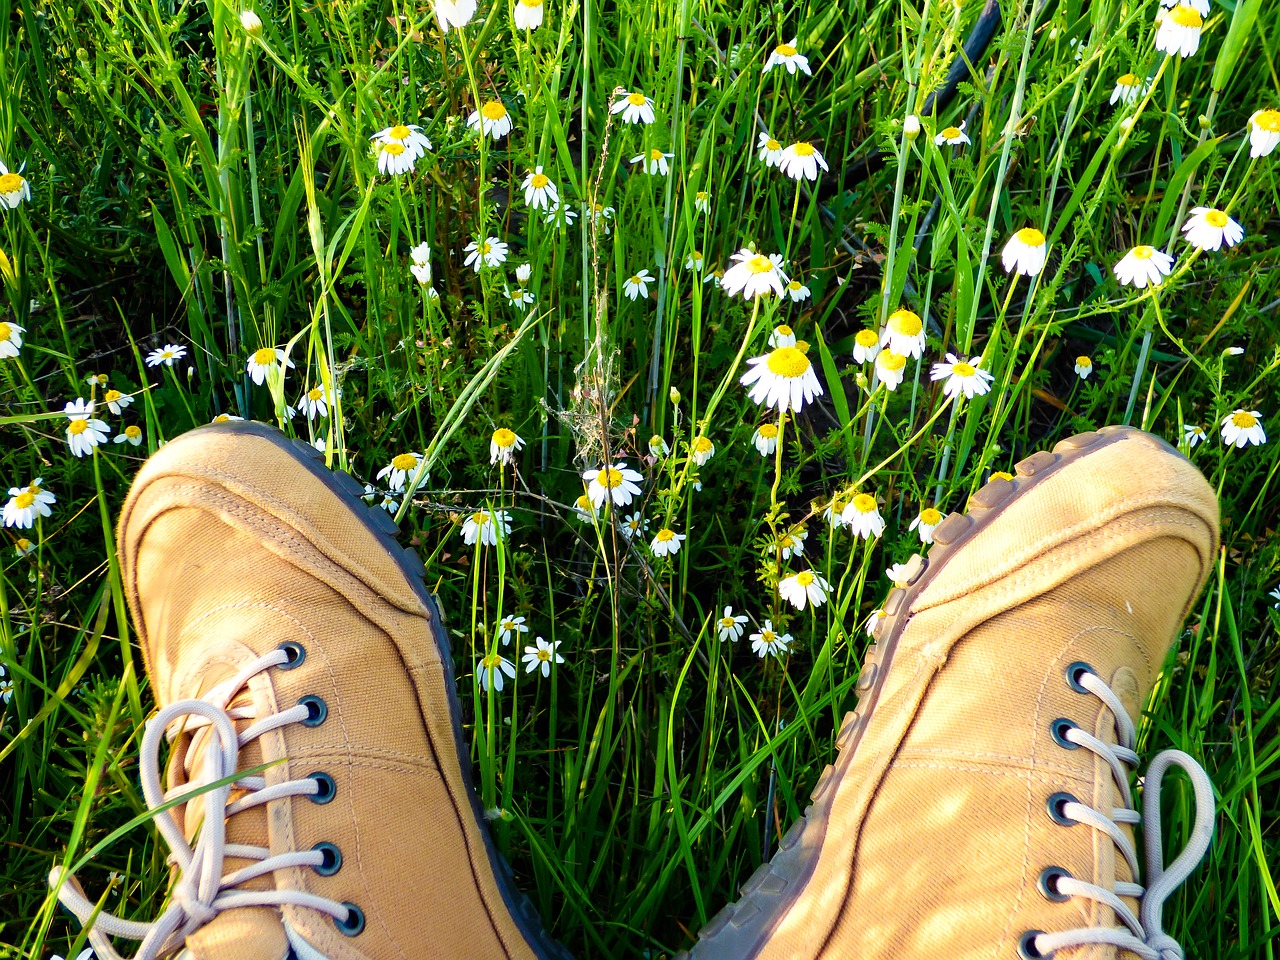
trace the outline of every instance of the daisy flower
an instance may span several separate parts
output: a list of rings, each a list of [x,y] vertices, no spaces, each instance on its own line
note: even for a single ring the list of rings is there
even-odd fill
[[[823,512],[823,518],[833,530],[837,529],[843,525],[843,512],[848,504],[838,496],[827,505]]]
[[[543,172],[543,167],[539,164],[535,169],[527,174],[522,184],[526,204],[534,209],[549,209],[551,205],[559,203],[559,196],[556,186]]]
[[[530,628],[526,624],[526,619],[523,615],[518,617],[499,617],[498,629],[501,641],[504,645],[509,644],[513,638],[519,640],[521,634],[528,633]]]
[[[753,435],[752,444],[762,457],[768,457],[773,456],[777,448],[779,430],[777,425],[773,423],[764,423],[757,427]]]
[[[327,417],[331,400],[329,393],[322,384],[317,384],[301,396],[298,401],[298,410],[304,413],[308,420]]]
[[[880,622],[886,615],[885,610],[881,608],[873,611],[869,617],[866,624],[865,629],[867,636],[874,638],[875,632]]]
[[[1132,248],[1113,268],[1115,275],[1120,282],[1142,289],[1150,285],[1157,285],[1172,272],[1174,261],[1173,257],[1153,247],[1146,245],[1139,245]]]
[[[704,260],[702,252],[698,250],[693,250],[685,260],[685,268],[700,273],[704,265]]]
[[[970,138],[964,133],[965,121],[960,122],[959,126],[948,126],[938,133],[934,138],[935,144],[940,146],[946,144],[954,145],[965,144],[971,144]]]
[[[648,284],[655,281],[647,269],[642,269],[625,281],[623,288],[624,295],[633,301],[641,297],[648,298]]]
[[[792,328],[786,324],[780,324],[773,329],[768,341],[770,348],[791,347],[796,346],[797,339]]]
[[[117,390],[113,389],[108,391],[103,395],[102,402],[106,404],[110,412],[114,415],[121,415],[122,411],[131,404],[135,400],[132,396],[125,394]]]
[[[723,611],[723,616],[717,620],[717,631],[720,642],[730,641],[735,642],[741,638],[748,619],[745,615],[734,615],[732,606],[726,606]]]
[[[966,399],[989,392],[991,383],[994,378],[992,374],[979,368],[981,357],[972,357],[967,361],[958,359],[955,355],[947,353],[946,362],[934,363],[930,375],[932,381],[946,379],[943,392],[945,396],[956,398],[962,391]]]
[[[398,454],[392,459],[390,463],[377,473],[375,479],[386,479],[389,489],[393,492],[403,491],[408,477],[415,472],[423,459],[422,454],[415,451]]]
[[[73,403],[67,403],[63,412],[69,419],[66,435],[72,453],[79,458],[91,454],[94,448],[108,440],[108,425],[99,419],[93,418],[94,404],[79,398]]]
[[[510,534],[511,530],[508,511],[502,510],[485,510],[473,511],[462,524],[462,533],[465,543],[470,546],[478,542],[483,546],[495,546],[500,538]]]
[[[910,530],[916,530],[922,544],[932,544],[934,529],[942,522],[944,515],[932,506],[921,509],[917,517],[913,519],[908,528]]]
[[[530,279],[532,271],[532,266],[528,263],[524,263],[516,267],[515,274],[518,282],[523,286]]]
[[[20,205],[24,200],[29,201],[31,197],[30,185],[20,173],[9,170],[4,164],[0,162],[0,205],[9,209],[13,209]]]
[[[476,13],[477,5],[476,0],[434,0],[434,9],[441,31],[446,34],[451,27],[460,28],[466,25]]]
[[[830,585],[824,578],[809,569],[782,579],[778,584],[779,595],[801,611],[810,603],[815,607],[822,605],[826,600]]]
[[[782,160],[783,150],[782,144],[765,133],[760,133],[757,144],[758,154],[758,159],[770,168],[779,166]]]
[[[633,539],[637,535],[648,531],[649,522],[638,512],[626,517],[620,528],[624,536],[629,540]]]
[[[1183,426],[1184,439],[1187,443],[1189,448],[1192,448],[1208,439],[1206,432],[1200,425],[1189,424]]]
[[[215,416],[210,422],[213,423],[223,423],[244,421],[243,417],[225,413],[222,413]]]
[[[291,368],[295,365],[288,359],[283,349],[268,347],[264,347],[257,350],[250,355],[246,365],[246,371],[255,384],[262,385],[269,374],[278,367]]]
[[[808,532],[802,528],[784,534],[778,541],[779,552],[781,559],[786,560],[794,556],[801,556],[804,552],[804,542],[807,538]]]
[[[704,214],[710,214],[711,194],[707,191],[698,191],[695,195],[694,203],[696,212]]]
[[[887,349],[882,349],[877,355],[875,361],[875,371],[886,390],[893,391],[902,383],[905,375],[906,357]]]
[[[690,454],[693,461],[697,466],[703,466],[715,455],[716,449],[714,443],[704,435],[699,435],[690,447]]]
[[[576,517],[580,522],[591,523],[596,519],[596,508],[588,494],[585,493],[576,499],[573,508]]]
[[[40,477],[26,488],[10,488],[9,493],[10,497],[3,509],[3,523],[5,527],[14,526],[24,529],[30,529],[35,524],[37,517],[47,517],[51,515],[50,504],[56,502],[56,498],[40,488]]]
[[[483,266],[494,267],[500,266],[507,258],[509,249],[508,244],[495,237],[489,237],[484,240],[473,240],[463,249],[467,255],[464,261],[464,266],[472,266],[474,273],[479,273]]]
[[[404,153],[413,161],[422,156],[432,148],[429,140],[421,131],[421,127],[417,125],[398,124],[384,129],[372,135],[371,140],[383,144],[397,143],[404,147]]]
[[[1007,273],[1016,273],[1023,276],[1034,277],[1041,273],[1045,265],[1047,257],[1046,237],[1039,229],[1027,227],[1016,232],[1005,245],[1002,252],[1003,265]]]
[[[1188,242],[1197,250],[1219,250],[1224,243],[1228,248],[1243,240],[1244,231],[1241,225],[1221,210],[1201,206],[1193,208],[1190,216],[1182,228]]]
[[[773,630],[771,620],[766,620],[763,628],[760,633],[755,633],[750,636],[753,651],[762,659],[771,654],[780,659],[794,639],[788,634],[778,634]]]
[[[30,540],[26,538],[19,538],[15,543],[15,551],[18,557],[26,557],[35,551],[35,544]]]
[[[164,346],[150,352],[146,359],[147,366],[154,367],[163,364],[172,367],[176,361],[185,357],[187,352],[185,347],[173,344],[165,344]]]
[[[540,27],[544,20],[544,0],[516,0],[514,12],[514,19],[515,27],[519,30],[531,30]]]
[[[748,248],[744,248],[731,256],[732,266],[725,272],[721,282],[722,289],[731,297],[741,293],[744,299],[751,299],[771,290],[780,298],[783,294],[783,285],[786,278],[782,271],[783,258],[778,254],[765,255],[757,253]]]
[[[1257,411],[1248,411],[1239,408],[1221,420],[1221,433],[1223,441],[1226,445],[1241,448],[1248,444],[1261,445],[1266,442],[1266,435],[1262,423],[1261,414]]]
[[[1013,474],[1005,471],[994,471],[989,474],[988,481],[999,479],[1001,479],[1012,482],[1014,478]]]
[[[1181,0],[1182,1],[1192,6],[1200,13],[1202,17],[1208,17],[1211,11],[1211,0]],[[1160,0],[1161,6],[1167,8],[1175,6],[1180,0]]]
[[[532,293],[523,288],[512,289],[508,286],[504,285],[504,295],[513,308],[514,308],[523,314],[529,305],[535,302],[535,298]]]
[[[891,313],[881,334],[880,345],[895,353],[906,357],[921,358],[926,342],[926,336],[922,319],[919,315],[910,310],[903,308]]]
[[[798,38],[793,38],[791,42],[777,45],[769,56],[763,68],[762,73],[768,72],[775,67],[784,66],[790,75],[795,75],[798,70],[808,76],[812,75],[807,57],[798,53]]]
[[[859,493],[845,507],[841,515],[842,524],[849,526],[856,536],[865,539],[882,535],[885,528],[885,522],[879,511],[875,497],[866,493]]]
[[[797,279],[792,278],[787,285],[785,289],[787,294],[793,302],[801,302],[810,298],[811,294],[810,288]]]
[[[824,171],[828,171],[828,166],[822,155],[809,142],[799,141],[788,146],[783,150],[777,165],[781,172],[797,181],[803,179],[815,182],[819,176],[819,167]]]
[[[113,438],[114,443],[118,444],[127,442],[136,447],[140,445],[142,441],[142,429],[136,425],[129,425]]]
[[[1074,370],[1081,380],[1087,380],[1093,370],[1093,363],[1090,357],[1081,355],[1077,357],[1074,366]]]
[[[655,122],[654,102],[642,93],[636,92],[625,93],[611,105],[610,113],[614,115],[621,114],[623,122],[630,124],[651,124]]]
[[[414,167],[415,157],[404,144],[398,141],[376,141],[373,146],[377,161],[377,166],[379,173],[385,176],[399,176],[413,171]]]
[[[587,494],[594,508],[599,509],[607,501],[618,507],[626,506],[641,492],[638,483],[643,479],[640,473],[628,468],[625,463],[621,461],[603,468],[587,470],[581,476],[587,484]]]
[[[509,114],[503,103],[497,100],[486,101],[478,110],[472,112],[468,118],[468,126],[474,128],[479,126],[483,136],[489,136],[496,140],[500,139],[511,131],[513,125]]]
[[[24,327],[13,323],[0,322],[0,357],[18,357],[23,341]]]
[[[391,493],[388,492],[383,494],[379,507],[384,510],[393,515],[400,509],[400,501],[394,498]]]
[[[811,402],[824,392],[806,352],[798,346],[778,347],[765,356],[750,358],[747,362],[751,367],[740,379],[741,385],[750,387],[749,398],[757,404],[775,408],[781,413],[791,410],[799,412],[805,403]]]
[[[515,679],[516,673],[514,665],[495,651],[477,662],[476,669],[477,680],[483,690],[487,692],[491,689],[502,691],[504,683],[504,673],[507,678]]]
[[[904,589],[908,586],[912,570],[910,563],[895,563],[885,570],[885,574],[887,578],[895,588]]]
[[[564,657],[558,653],[558,648],[563,641],[548,642],[541,637],[536,637],[535,645],[525,646],[523,660],[526,665],[526,672],[530,673],[540,669],[544,678],[550,675],[552,665],[564,663]]]
[[[669,165],[667,161],[674,156],[670,153],[664,153],[658,148],[651,148],[647,154],[641,154],[631,158],[630,163],[643,163],[644,173],[651,175],[659,175],[666,176],[669,172]]]
[[[664,457],[670,455],[670,447],[662,436],[654,434],[650,439],[648,443],[650,454],[656,458]]]
[[[1118,78],[1109,101],[1111,105],[1121,104],[1128,105],[1137,101],[1149,88],[1150,84],[1132,73],[1127,73]]]
[[[1248,123],[1250,135],[1250,158],[1267,157],[1280,143],[1280,111],[1272,109],[1258,110],[1250,116]]]
[[[602,230],[605,236],[609,236],[611,232],[611,222],[615,215],[615,209],[610,206],[605,206],[599,203],[588,203],[583,205],[584,213],[591,219],[594,226]]]
[[[1155,50],[1172,55],[1176,54],[1184,58],[1191,56],[1197,52],[1204,23],[1202,14],[1193,6],[1184,2],[1175,6],[1161,17],[1155,40]]]
[[[505,427],[500,427],[493,432],[489,448],[491,465],[499,463],[510,465],[514,463],[515,454],[525,445],[525,441],[510,429]]]
[[[670,529],[665,527],[657,531],[650,543],[650,548],[656,557],[673,556],[678,553],[682,542],[686,539],[686,535],[676,533]]]
[[[549,207],[544,217],[544,223],[549,225],[570,227],[576,220],[578,216],[577,210],[568,204],[557,202]]]
[[[876,360],[877,355],[880,351],[879,337],[875,330],[867,329],[862,329],[855,335],[853,353],[853,358],[856,363],[860,364]]]

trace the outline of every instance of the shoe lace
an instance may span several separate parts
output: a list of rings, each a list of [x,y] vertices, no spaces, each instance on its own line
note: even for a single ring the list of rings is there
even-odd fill
[[[1110,817],[1087,805],[1073,801],[1064,802],[1058,810],[1064,820],[1092,827],[1109,835],[1126,859],[1135,882],[1117,882],[1112,891],[1062,874],[1056,880],[1056,891],[1060,896],[1086,898],[1109,906],[1125,926],[1081,928],[1051,933],[1035,932],[1033,956],[1050,957],[1056,950],[1077,946],[1106,945],[1129,951],[1146,960],[1183,960],[1185,954],[1179,943],[1163,930],[1162,912],[1165,901],[1188,877],[1209,849],[1215,816],[1213,789],[1208,773],[1190,756],[1181,750],[1164,750],[1152,759],[1144,779],[1144,806],[1150,815],[1145,827],[1146,887],[1138,884],[1139,866],[1132,844],[1118,824],[1139,825],[1143,820],[1134,808],[1125,764],[1135,768],[1140,759],[1134,748],[1137,728],[1117,695],[1093,670],[1080,670],[1075,682],[1104,702],[1116,719],[1118,744],[1109,744],[1073,725],[1062,734],[1063,738],[1096,754],[1109,764],[1125,805],[1112,809]],[[1194,792],[1196,816],[1188,841],[1172,864],[1164,866],[1160,820],[1160,796],[1164,774],[1175,764],[1189,776]],[[1119,897],[1138,898],[1140,905],[1138,917]]]
[[[271,801],[293,796],[314,796],[324,788],[315,775],[268,785],[262,776],[248,776],[209,790],[203,786],[233,775],[238,769],[238,751],[253,740],[273,730],[309,719],[311,709],[304,703],[258,719],[253,706],[229,706],[231,700],[257,673],[289,663],[290,656],[282,647],[258,658],[228,682],[219,685],[201,698],[177,701],[162,709],[147,722],[140,755],[140,778],[145,801],[152,811],[173,800],[204,798],[204,820],[194,845],[189,844],[172,808],[156,811],[155,823],[171,849],[169,861],[179,869],[167,908],[152,922],[135,922],[102,912],[93,919],[88,939],[101,959],[122,960],[107,938],[114,937],[142,941],[134,960],[153,960],[180,947],[185,939],[222,913],[239,908],[294,905],[326,913],[340,923],[348,920],[349,906],[333,900],[298,890],[239,890],[238,885],[278,869],[322,866],[326,856],[321,850],[293,851],[272,856],[267,847],[226,842],[226,818]],[[161,786],[160,747],[165,731],[180,718],[179,732],[211,728],[201,780],[166,792]],[[88,923],[96,908],[72,874],[57,865],[48,878],[61,903],[83,923]],[[254,861],[247,866],[224,874],[226,856]],[[254,721],[237,735],[234,720]],[[229,800],[233,787],[247,792],[234,801]]]

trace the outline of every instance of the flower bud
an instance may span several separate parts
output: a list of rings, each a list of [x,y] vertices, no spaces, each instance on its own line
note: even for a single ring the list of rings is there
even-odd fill
[[[906,117],[903,124],[903,128],[904,134],[908,140],[914,142],[921,132],[921,124],[919,119],[916,115],[912,114]]]
[[[251,9],[245,9],[240,14],[240,22],[243,29],[251,36],[257,37],[261,35],[263,25],[259,16]]]
[[[669,391],[669,399],[673,406],[678,406],[681,399],[681,395],[678,389],[671,387]]]

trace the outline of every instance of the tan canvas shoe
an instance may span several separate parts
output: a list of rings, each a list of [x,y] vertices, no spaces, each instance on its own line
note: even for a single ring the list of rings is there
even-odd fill
[[[805,817],[781,841],[779,853],[748,880],[741,900],[711,919],[691,955],[698,960],[854,958],[861,960],[987,960],[1057,956],[1059,960],[1182,956],[1160,925],[1162,902],[1202,858],[1212,833],[1213,803],[1210,780],[1185,753],[1163,753],[1145,776],[1147,865],[1141,872],[1133,851],[1130,771],[1137,762],[1134,724],[1185,616],[1210,574],[1218,543],[1217,497],[1199,473],[1164,442],[1134,429],[1113,427],[1069,439],[1018,464],[1015,480],[995,479],[972,497],[967,514],[954,514],[937,527],[927,561],[917,564],[908,587],[891,592],[858,685],[860,702],[838,733],[839,758],[822,774]],[[1193,840],[1168,870],[1162,865],[1158,829],[1160,780],[1171,762],[1193,774],[1198,814]]]
[[[362,504],[354,479],[325,469],[316,451],[261,424],[243,422],[202,427],[166,444],[139,472],[122,511],[117,543],[124,587],[159,710],[147,727],[141,753],[143,790],[150,807],[241,772],[241,778],[155,816],[177,869],[168,907],[153,924],[97,917],[90,939],[100,958],[115,958],[108,935],[143,940],[138,957],[162,957],[183,949],[196,960],[416,960],[420,958],[541,958],[566,956],[544,933],[491,844],[472,787],[445,631],[415,555],[395,544],[390,516]],[[94,909],[72,877],[66,877],[59,898],[84,921]],[[160,786],[159,759],[164,736],[172,740],[168,793]]]

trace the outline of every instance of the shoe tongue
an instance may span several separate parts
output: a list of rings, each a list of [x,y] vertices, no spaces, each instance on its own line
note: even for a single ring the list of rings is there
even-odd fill
[[[1129,667],[1120,667],[1107,680],[1108,686],[1116,694],[1130,718],[1136,722],[1141,715],[1143,699],[1138,676]],[[1099,756],[1095,759],[1096,785],[1094,808],[1110,817],[1112,809],[1125,807],[1124,798],[1109,765]],[[1126,858],[1109,838],[1101,837],[1104,847],[1104,875],[1100,879],[1101,885],[1112,890],[1116,882],[1134,882]],[[1105,743],[1114,745],[1118,743],[1118,724],[1109,710],[1104,707],[1100,712],[1094,734]],[[1120,823],[1118,827],[1133,846],[1135,841],[1132,825]],[[1137,914],[1138,900],[1123,896],[1120,898]],[[1111,868],[1105,871],[1105,864],[1109,858]]]
[[[238,908],[222,914],[186,938],[186,946],[193,960],[284,960],[288,953],[289,946],[279,912],[275,907]]]

